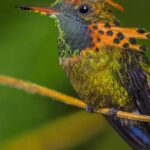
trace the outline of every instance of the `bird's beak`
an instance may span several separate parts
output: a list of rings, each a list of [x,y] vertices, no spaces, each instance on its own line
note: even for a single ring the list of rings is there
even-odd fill
[[[57,14],[58,12],[58,11],[51,8],[47,8],[37,7],[32,7],[22,6],[18,6],[16,7],[22,10],[34,12],[39,13],[45,15]]]

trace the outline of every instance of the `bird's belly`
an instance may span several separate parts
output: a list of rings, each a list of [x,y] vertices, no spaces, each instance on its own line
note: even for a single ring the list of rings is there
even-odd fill
[[[98,101],[98,106],[102,107],[115,105],[123,106],[128,100],[128,94],[125,89],[121,85],[118,78],[117,80],[116,78],[117,70],[112,71],[110,68],[110,62],[111,60],[106,57],[101,57],[92,53],[87,55],[87,53],[85,56],[81,56],[71,57],[64,60],[62,64],[65,71],[69,79],[75,90],[81,99],[88,103],[92,103],[93,104]]]

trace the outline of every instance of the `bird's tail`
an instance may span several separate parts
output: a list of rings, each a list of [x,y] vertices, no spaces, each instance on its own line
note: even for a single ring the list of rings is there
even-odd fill
[[[136,122],[136,123],[132,121],[127,120],[113,119],[109,117],[107,117],[108,122],[112,125],[112,126],[126,142],[135,150],[150,150],[150,133],[148,128],[149,127],[143,124],[145,123],[141,124],[141,125]]]

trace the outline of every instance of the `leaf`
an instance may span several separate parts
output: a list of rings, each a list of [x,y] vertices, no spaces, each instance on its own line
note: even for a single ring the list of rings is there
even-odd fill
[[[26,133],[11,140],[2,146],[1,145],[0,149],[5,150],[18,150],[22,149],[27,150],[50,150],[48,149],[57,150],[64,150],[74,146],[74,145],[78,145],[84,142],[88,141],[98,134],[101,134],[106,128],[106,126],[102,118],[100,115],[90,114],[83,111],[81,111],[62,117],[53,121],[54,122],[50,122],[43,126],[30,132]]]

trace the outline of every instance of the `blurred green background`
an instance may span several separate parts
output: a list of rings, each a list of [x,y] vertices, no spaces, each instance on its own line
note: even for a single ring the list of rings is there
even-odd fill
[[[96,150],[100,149],[111,150],[115,149],[130,150],[126,143],[121,139],[103,119],[100,115],[91,115],[79,109],[51,100],[47,98],[35,95],[31,95],[21,91],[0,86],[0,150],[51,150],[49,149],[56,150]],[[72,96],[77,96],[65,76],[58,63],[57,48],[57,29],[54,21],[45,16],[43,17],[37,14],[24,12],[16,9],[14,6],[23,5],[49,6],[53,1],[41,0],[22,0],[16,1],[8,0],[0,2],[0,74],[7,75],[33,82],[59,91]],[[125,11],[124,13],[114,10],[116,14],[121,21],[123,26],[136,27],[143,27],[150,31],[150,20],[149,16],[150,12],[150,0],[115,0],[125,7]],[[146,44],[150,47],[150,42],[147,40]]]

